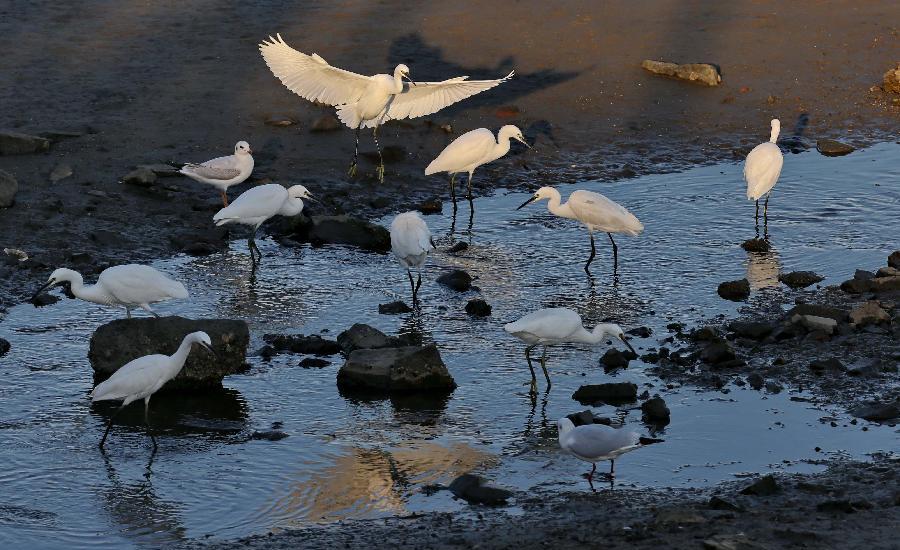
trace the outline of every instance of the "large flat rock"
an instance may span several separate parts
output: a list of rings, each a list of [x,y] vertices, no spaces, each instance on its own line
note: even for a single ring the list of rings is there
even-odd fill
[[[414,346],[372,349],[357,349],[351,352],[347,360],[338,372],[337,383],[341,388],[371,390],[383,392],[452,391],[457,386],[443,362],[436,346],[432,344],[425,346]]]

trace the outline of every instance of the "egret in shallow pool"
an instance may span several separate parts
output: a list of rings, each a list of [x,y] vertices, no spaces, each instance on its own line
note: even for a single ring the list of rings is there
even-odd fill
[[[543,345],[543,353],[540,361],[549,390],[551,383],[546,364],[547,346],[565,343],[583,343],[595,345],[610,337],[619,338],[634,353],[634,349],[627,340],[620,325],[599,323],[590,331],[584,328],[581,318],[577,312],[567,308],[546,308],[529,314],[516,321],[505,325],[504,330],[527,344],[525,355],[531,374],[531,393],[536,393],[536,377],[529,352],[539,345]]]
[[[617,429],[603,424],[587,424],[576,426],[568,416],[558,419],[558,436],[560,447],[565,451],[581,460],[592,463],[592,471],[586,476],[590,483],[596,470],[596,462],[610,460],[610,473],[603,475],[612,481],[614,475],[614,462],[620,455],[642,447],[641,439],[638,433],[622,428]],[[660,440],[650,440],[656,442]]]
[[[218,211],[213,218],[216,226],[220,226],[233,223],[247,225],[253,228],[248,241],[248,245],[253,266],[262,258],[262,254],[255,242],[255,236],[258,229],[265,221],[277,215],[288,216],[295,216],[301,213],[304,207],[303,199],[316,201],[304,185],[296,185],[286,188],[279,184],[267,184],[251,188],[244,192],[228,206]]]
[[[589,267],[595,256],[596,251],[593,232],[598,231],[606,232],[612,245],[614,254],[614,272],[617,267],[617,246],[612,236],[613,233],[637,236],[643,231],[644,226],[637,218],[621,205],[598,193],[584,190],[577,190],[571,193],[567,201],[561,204],[561,195],[557,190],[551,187],[541,187],[536,193],[516,209],[520,209],[534,201],[545,199],[549,199],[548,210],[554,215],[579,221],[588,229],[590,237],[591,253],[583,269],[590,274]]]
[[[418,305],[417,293],[421,284],[421,268],[424,264],[428,253],[435,249],[431,233],[422,217],[416,212],[406,212],[395,217],[390,226],[391,250],[398,259],[400,263],[407,271],[412,290],[413,304]],[[411,268],[417,268],[418,281],[414,283]]]
[[[220,190],[224,206],[228,207],[227,188],[244,182],[252,173],[254,166],[254,161],[249,143],[240,140],[235,146],[233,155],[215,158],[199,164],[187,163],[180,169],[180,173],[185,175],[199,182],[209,184]]]
[[[177,375],[181,371],[194,344],[199,345],[215,355],[209,335],[201,331],[187,334],[173,355],[156,354],[139,357],[122,366],[106,380],[95,387],[91,394],[92,401],[121,400],[122,404],[110,418],[99,445],[102,450],[115,416],[129,404],[140,399],[144,400],[145,422],[155,450],[157,443],[149,424],[148,409],[151,396]]]
[[[410,78],[410,69],[404,64],[397,65],[392,75],[384,74],[365,76],[332,66],[317,54],[307,55],[288,46],[279,34],[259,44],[262,56],[273,74],[291,91],[308,100],[336,106],[339,119],[356,132],[356,149],[348,172],[352,176],[356,174],[359,143],[359,133],[362,128],[373,128],[373,134],[379,155],[378,178],[383,182],[384,164],[377,138],[377,127],[390,120],[413,118],[429,115],[457,102],[496,86],[512,77],[513,72],[502,79],[469,81],[465,75],[439,82],[413,82]]]
[[[56,269],[51,275],[47,283],[35,293],[33,299],[46,289],[66,282],[70,284],[71,292],[77,298],[102,305],[124,307],[129,318],[131,309],[140,308],[158,317],[149,305],[171,299],[186,299],[189,295],[183,284],[172,279],[150,266],[134,264],[109,267],[101,272],[96,284],[86,286],[81,275],[76,271],[65,268]]]
[[[780,132],[780,121],[772,118],[770,140],[753,148],[746,158],[743,174],[747,184],[747,199],[756,201],[756,220],[759,216],[759,200],[764,194],[766,198],[764,206],[764,221],[767,222],[767,209],[770,192],[779,179],[783,164],[783,156],[780,149],[776,143]]]
[[[448,145],[425,169],[425,176],[443,172],[450,174],[450,186],[451,196],[455,201],[455,178],[457,173],[468,173],[468,199],[472,199],[472,177],[476,168],[500,158],[507,154],[510,149],[510,140],[515,139],[530,148],[519,128],[514,125],[506,125],[500,129],[496,139],[491,131],[485,128],[481,128],[464,133]]]

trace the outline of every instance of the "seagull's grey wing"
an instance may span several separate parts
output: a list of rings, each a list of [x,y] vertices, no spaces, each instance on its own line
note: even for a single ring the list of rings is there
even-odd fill
[[[624,429],[618,429],[599,424],[589,424],[575,427],[569,434],[568,446],[569,450],[580,457],[589,458],[604,457],[634,449],[638,442],[638,434]]]
[[[492,88],[508,80],[514,75],[514,71],[502,79],[469,81],[466,77],[458,77],[439,82],[417,82],[413,84],[405,84],[403,93],[393,96],[383,120],[414,118],[434,113],[448,106],[467,98]],[[373,124],[380,123],[381,119],[369,121]]]
[[[211,166],[204,164],[186,164],[182,169],[182,173],[196,176],[211,180],[220,180],[227,181],[240,176],[240,170],[233,168],[228,168]]]

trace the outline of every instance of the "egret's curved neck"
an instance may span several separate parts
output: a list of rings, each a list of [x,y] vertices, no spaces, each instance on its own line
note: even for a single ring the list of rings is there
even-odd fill
[[[399,69],[395,69],[394,76],[394,88],[393,93],[398,94],[402,93],[403,89],[403,81],[402,76]]]
[[[548,203],[548,210],[555,215],[562,217],[574,219],[577,218],[568,204],[569,203],[561,204],[561,196],[559,192],[554,189]]]
[[[608,335],[613,333],[610,325],[606,324],[598,324],[591,332],[582,327],[574,336],[577,341],[590,344],[597,344],[604,340]]]
[[[97,284],[86,286],[81,275],[74,271],[69,281],[72,294],[76,297],[83,300],[96,303],[105,304],[109,304],[109,295]]]
[[[288,198],[283,204],[278,214],[289,217],[297,215],[301,213],[304,207],[303,199],[295,198]]]
[[[174,354],[170,356],[171,360],[170,367],[168,370],[169,379],[174,378],[182,369],[191,350],[193,342],[186,338],[180,345]]]
[[[492,155],[493,159],[497,159],[502,157],[508,153],[511,147],[510,141],[510,137],[506,135],[502,134],[498,135],[497,142],[494,146]]]
[[[776,143],[780,132],[780,125],[774,125],[771,131],[770,140],[768,140],[772,143]]]

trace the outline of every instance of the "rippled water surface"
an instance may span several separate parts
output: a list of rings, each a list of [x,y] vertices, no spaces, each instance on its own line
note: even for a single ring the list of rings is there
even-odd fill
[[[91,331],[120,313],[71,299],[38,310],[27,304],[13,308],[0,323],[0,336],[12,341],[13,349],[0,360],[0,546],[149,546],[208,536],[225,539],[318,522],[465,508],[443,491],[430,495],[420,489],[475,469],[505,486],[536,491],[586,490],[585,464],[559,453],[554,420],[585,408],[570,398],[580,384],[628,380],[667,399],[673,422],[657,435],[666,441],[628,455],[619,462],[617,486],[659,487],[709,485],[747,472],[815,470],[814,460],[837,455],[861,458],[874,451],[896,451],[896,428],[851,425],[842,410],[821,409],[789,399],[797,393],[770,395],[734,387],[727,393],[666,386],[644,372],[640,362],[609,376],[597,364],[606,346],[553,348],[549,362],[554,387],[531,402],[522,344],[504,333],[501,325],[542,306],[566,306],[579,310],[588,325],[609,317],[626,327],[651,326],[654,335],[634,343],[644,349],[657,346],[671,321],[693,324],[719,314],[735,316],[740,306],[717,298],[716,285],[723,280],[748,277],[757,300],[789,293],[776,283],[779,270],[811,269],[827,276],[826,284],[840,282],[860,266],[878,267],[897,245],[896,217],[900,207],[900,144],[884,144],[837,159],[811,153],[789,156],[770,205],[771,253],[747,254],[738,245],[754,235],[753,205],[744,200],[739,165],[722,165],[607,184],[589,182],[560,188],[564,195],[578,187],[599,191],[629,207],[647,226],[642,237],[619,237],[619,277],[613,278],[608,241],[599,238],[593,280],[580,270],[589,250],[586,232],[572,222],[549,216],[544,203],[514,211],[529,195],[505,192],[476,201],[474,230],[467,233],[468,205],[461,203],[454,236],[472,245],[459,256],[440,251],[430,259],[420,296],[425,305],[419,315],[379,316],[377,304],[410,297],[407,279],[392,257],[336,247],[287,249],[268,239],[259,243],[266,257],[255,278],[251,278],[245,241],[236,241],[226,254],[159,261],[156,266],[188,284],[192,301],[160,305],[159,313],[247,319],[256,351],[264,333],[319,333],[332,338],[355,322],[367,322],[389,333],[416,333],[437,344],[459,387],[446,399],[363,400],[338,393],[335,380],[340,358],[324,369],[300,369],[300,356],[282,355],[266,363],[253,354],[247,373],[226,378],[224,390],[203,397],[155,397],[150,414],[160,433],[160,451],[152,456],[137,404],[112,431],[105,456],[96,447],[110,408],[90,406],[91,372],[86,356]],[[448,267],[461,267],[475,276],[480,292],[458,294],[434,284],[433,278]],[[449,205],[443,215],[426,217],[442,251],[451,244]],[[633,406],[595,408],[595,412],[616,415],[632,428],[648,432]],[[462,310],[467,300],[479,294],[494,306],[491,318],[472,319]],[[290,435],[279,441],[250,440],[249,435],[275,425]],[[835,417],[837,429],[820,420]]]

